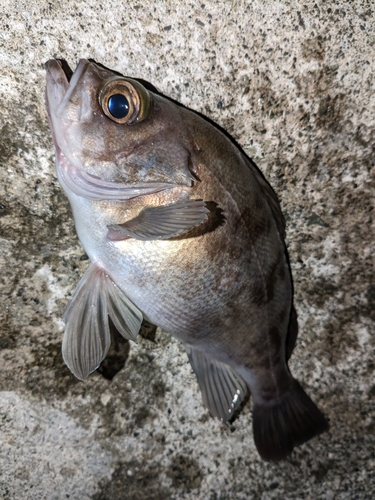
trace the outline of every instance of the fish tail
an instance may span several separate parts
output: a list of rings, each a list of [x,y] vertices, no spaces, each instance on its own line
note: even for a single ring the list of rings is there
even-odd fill
[[[254,440],[258,451],[263,460],[276,462],[285,458],[292,451],[294,447],[303,443],[327,430],[329,426],[326,418],[296,380],[293,380],[292,388],[284,394],[281,400],[261,403],[261,404],[254,402],[253,411],[253,426]]]

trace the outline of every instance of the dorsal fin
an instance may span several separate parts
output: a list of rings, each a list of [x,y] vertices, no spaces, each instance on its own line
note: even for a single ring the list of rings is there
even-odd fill
[[[289,360],[295,346],[298,334],[298,322],[296,310],[295,309],[293,304],[290,315],[290,317],[288,331],[286,339],[286,359]]]
[[[251,159],[247,158],[249,161],[247,162],[251,170],[254,174],[264,194],[271,209],[273,215],[276,222],[277,226],[279,232],[284,239],[285,235],[285,219],[282,213],[279,201],[275,192],[256,165]]]

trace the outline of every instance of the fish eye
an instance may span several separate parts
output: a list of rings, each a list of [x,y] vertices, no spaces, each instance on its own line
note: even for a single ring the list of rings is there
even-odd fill
[[[129,111],[129,103],[126,97],[122,94],[115,94],[110,96],[108,100],[108,109],[110,113],[114,118],[121,119],[126,117]]]
[[[138,82],[132,79],[115,77],[105,82],[100,91],[98,97],[99,103],[104,114],[113,121],[122,124],[130,124],[144,120],[149,115],[151,107],[151,99],[147,90]]]

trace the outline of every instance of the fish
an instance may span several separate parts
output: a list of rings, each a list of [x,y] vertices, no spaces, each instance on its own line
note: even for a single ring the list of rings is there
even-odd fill
[[[286,458],[294,448],[328,429],[328,420],[289,371],[288,362],[296,343],[298,323],[293,301],[293,285],[285,241],[285,221],[276,195],[260,171],[227,134],[206,118],[163,95],[147,82],[120,74],[93,60],[81,59],[73,72],[65,59],[51,59],[46,64],[46,106],[55,152],[57,177],[70,202],[78,236],[91,262],[68,303],[64,316],[65,328],[62,344],[63,359],[74,375],[82,380],[99,367],[111,346],[110,321],[124,338],[135,341],[144,320],[163,329],[183,344],[202,394],[203,402],[212,416],[229,422],[251,394],[254,442],[261,459],[275,462]]]

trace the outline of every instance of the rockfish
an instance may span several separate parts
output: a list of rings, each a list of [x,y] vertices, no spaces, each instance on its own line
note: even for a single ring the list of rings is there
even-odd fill
[[[258,169],[222,131],[196,113],[164,97],[143,81],[123,76],[92,61],[81,59],[73,73],[65,60],[52,59],[46,63],[47,77],[46,102],[56,157],[57,176],[71,204],[78,236],[91,262],[70,300],[64,316],[66,326],[62,347],[63,357],[70,370],[80,379],[84,379],[101,364],[110,346],[109,317],[115,327],[125,338],[135,340],[143,319],[166,330],[184,345],[207,407],[212,415],[227,422],[250,390],[253,404],[253,435],[259,454],[265,460],[277,461],[289,454],[293,448],[327,429],[328,421],[291,374],[287,364],[297,337],[297,318],[293,305],[291,273],[284,241],[284,219],[276,196]]]

